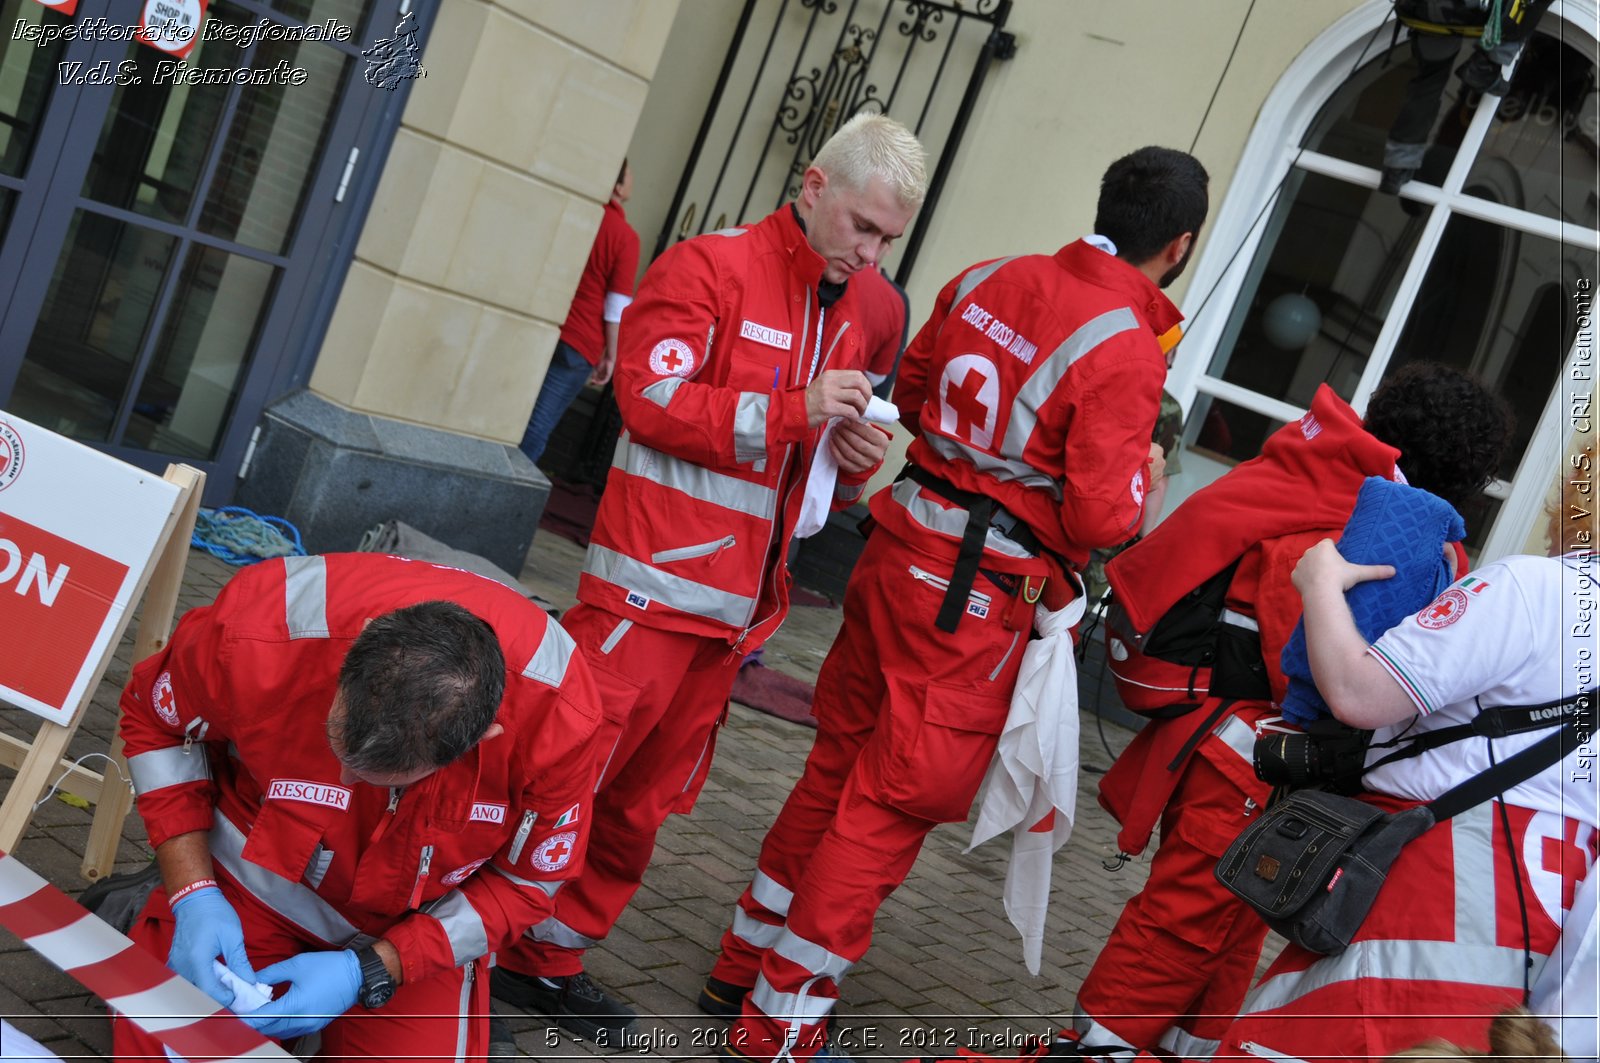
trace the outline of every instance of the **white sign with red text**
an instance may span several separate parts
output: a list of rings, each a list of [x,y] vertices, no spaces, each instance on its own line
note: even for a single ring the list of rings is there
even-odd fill
[[[179,498],[179,487],[155,474],[134,467],[0,410],[0,630],[6,631],[9,651],[0,655],[0,698],[62,726],[72,722],[114,634],[119,631]]]

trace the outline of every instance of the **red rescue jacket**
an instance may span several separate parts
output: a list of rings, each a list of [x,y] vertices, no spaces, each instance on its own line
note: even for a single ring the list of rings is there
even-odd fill
[[[1154,283],[1129,264],[1080,240],[1052,254],[984,262],[953,279],[940,294],[933,313],[904,354],[894,395],[905,425],[917,435],[907,453],[914,463],[964,491],[990,496],[1027,526],[1044,546],[1081,566],[1093,548],[1118,544],[1135,534],[1142,519],[1150,443],[1167,366],[1157,338],[1178,324],[1180,313]],[[952,554],[958,544],[967,515],[909,479],[873,498],[873,517],[893,534]],[[1002,571],[1034,571],[1032,556],[990,533],[983,563]]]
[[[829,308],[820,307],[817,288],[825,262],[811,247],[787,205],[755,225],[711,233],[673,246],[651,265],[621,323],[615,391],[625,428],[599,510],[577,595],[581,601],[651,626],[713,636],[752,650],[780,625],[789,605],[786,556],[820,430],[808,426],[805,387],[822,370],[866,368],[856,300],[850,290]],[[853,476],[841,473],[833,506],[840,509],[858,500],[872,469]]]
[[[121,700],[122,735],[151,844],[192,831],[207,830],[216,869],[286,920],[330,947],[357,947],[384,936],[397,948],[407,982],[503,948],[525,929],[551,915],[556,888],[581,870],[597,770],[591,740],[601,712],[588,669],[566,632],[522,596],[494,581],[455,569],[373,553],[263,561],[237,574],[212,604],[186,613],[166,648],[135,666]],[[325,726],[344,655],[369,618],[427,600],[454,600],[492,625],[507,657],[507,687],[497,720],[505,730],[404,791],[340,782],[341,767],[330,748]]]

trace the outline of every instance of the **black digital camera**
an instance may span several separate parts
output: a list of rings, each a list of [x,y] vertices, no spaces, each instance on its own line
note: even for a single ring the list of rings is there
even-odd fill
[[[1315,786],[1342,794],[1354,794],[1363,791],[1361,783],[1367,751],[1373,731],[1354,729],[1330,718],[1309,724],[1303,733],[1271,733],[1260,736],[1255,743],[1253,762],[1257,778],[1274,785],[1297,789]]]

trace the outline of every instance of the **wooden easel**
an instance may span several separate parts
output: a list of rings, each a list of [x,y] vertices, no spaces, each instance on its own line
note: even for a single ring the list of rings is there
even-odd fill
[[[132,612],[130,607],[107,646],[68,725],[44,721],[31,743],[0,733],[0,764],[18,771],[0,809],[0,850],[12,852],[26,829],[41,794],[59,777],[61,788],[95,803],[96,808],[81,870],[87,878],[97,879],[112,867],[124,820],[133,803],[120,733],[114,734],[108,753],[115,767],[98,773],[63,757],[123,635]],[[180,492],[156,546],[154,564],[146,566],[132,596],[144,602],[134,642],[133,661],[141,660],[159,650],[169,639],[205,477],[190,465],[169,465],[164,478],[178,486]]]

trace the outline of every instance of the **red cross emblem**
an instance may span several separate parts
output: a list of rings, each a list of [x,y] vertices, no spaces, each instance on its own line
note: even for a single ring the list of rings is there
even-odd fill
[[[1570,910],[1574,900],[1578,883],[1585,877],[1590,863],[1590,854],[1577,845],[1578,821],[1568,818],[1563,838],[1545,836],[1541,840],[1541,870],[1558,875],[1561,883],[1561,906],[1563,910]]]
[[[693,373],[695,366],[695,358],[691,349],[683,342],[673,337],[658,342],[649,354],[650,371],[659,376],[671,376],[688,377]]]
[[[976,354],[965,354],[952,359],[943,369],[939,397],[941,410],[940,432],[979,447],[989,447],[993,442],[997,407],[999,403],[998,368],[988,359]]]
[[[1417,622],[1425,628],[1437,630],[1453,624],[1463,616],[1468,606],[1468,598],[1460,589],[1452,588],[1443,593],[1430,605],[1417,614]]]
[[[545,839],[534,851],[530,859],[532,866],[538,870],[548,872],[558,871],[565,867],[571,858],[577,838],[576,831],[565,831]]]
[[[152,703],[159,717],[170,726],[177,727],[180,721],[169,671],[164,671],[155,682],[152,692]]]

